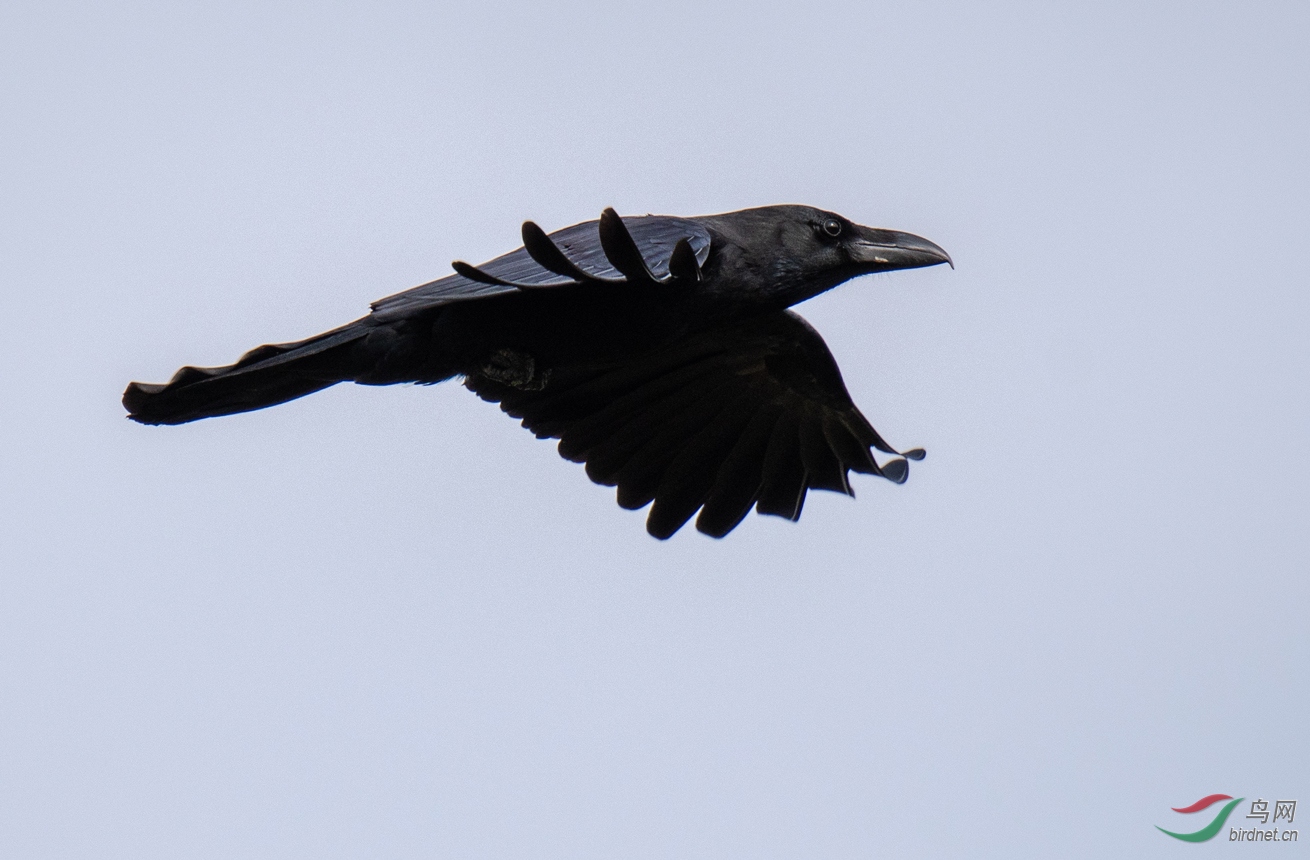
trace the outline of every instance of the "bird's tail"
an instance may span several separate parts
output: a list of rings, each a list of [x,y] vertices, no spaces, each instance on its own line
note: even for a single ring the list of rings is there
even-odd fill
[[[145,424],[180,424],[204,418],[255,410],[295,399],[356,377],[356,343],[367,337],[372,329],[366,318],[300,342],[260,346],[246,353],[234,365],[214,368],[182,367],[167,384],[129,383],[121,401],[132,419]]]

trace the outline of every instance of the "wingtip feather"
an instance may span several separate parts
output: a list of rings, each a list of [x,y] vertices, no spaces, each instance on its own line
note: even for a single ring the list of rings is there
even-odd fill
[[[906,460],[902,459],[894,459],[882,465],[880,469],[882,476],[897,484],[901,484],[905,483],[908,477],[908,464]]]

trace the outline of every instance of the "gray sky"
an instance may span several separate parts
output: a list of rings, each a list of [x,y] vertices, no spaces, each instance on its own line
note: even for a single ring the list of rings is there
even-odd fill
[[[1205,824],[1169,811],[1211,793],[1309,800],[1310,424],[1304,238],[1310,233],[1310,11],[1290,4],[829,4],[821,6],[432,4],[15,4],[0,13],[0,257],[4,407],[0,422],[0,854],[9,857],[1155,857],[1200,850],[1156,832]],[[797,309],[823,333],[863,411],[894,445],[929,449],[904,487],[857,477],[858,500],[812,493],[800,524],[753,516],[721,543],[687,529],[662,545],[577,467],[462,388],[336,388],[277,409],[168,429],[128,423],[117,400],[127,380],[164,381],[181,363],[225,364],[256,344],[301,338],[363,314],[369,301],[513,248],[524,217],[554,229],[616,209],[692,215],[775,202],[804,202],[937,240],[958,266],[859,279]]]

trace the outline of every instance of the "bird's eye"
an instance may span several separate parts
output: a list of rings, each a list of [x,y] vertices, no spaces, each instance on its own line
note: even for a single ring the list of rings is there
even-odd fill
[[[823,224],[823,229],[826,234],[832,237],[836,237],[840,235],[842,231],[842,226],[841,222],[835,219],[828,219]]]

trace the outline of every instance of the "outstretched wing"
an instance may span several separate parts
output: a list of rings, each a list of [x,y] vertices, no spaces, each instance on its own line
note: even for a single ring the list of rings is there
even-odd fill
[[[376,301],[372,305],[375,315],[385,319],[400,317],[455,302],[532,289],[574,286],[584,283],[658,282],[700,278],[700,268],[708,257],[711,241],[709,231],[697,221],[669,216],[647,216],[622,218],[608,208],[599,220],[585,222],[548,234],[530,220],[523,225],[524,247],[476,267],[456,261],[455,274]]]
[[[541,438],[560,438],[559,453],[568,460],[585,463],[588,476],[597,483],[617,487],[618,504],[632,510],[653,502],[646,529],[656,538],[667,539],[699,511],[697,529],[720,538],[737,526],[753,506],[761,513],[799,519],[808,488],[853,494],[846,475],[852,470],[903,482],[909,473],[905,458],[921,459],[923,451],[896,452],[882,439],[851,401],[835,361],[818,333],[794,312],[782,311],[691,334],[664,348],[628,360],[552,368],[523,385],[482,374],[470,375],[464,384],[484,399],[494,402]],[[899,457],[881,465],[872,457],[871,448]]]

